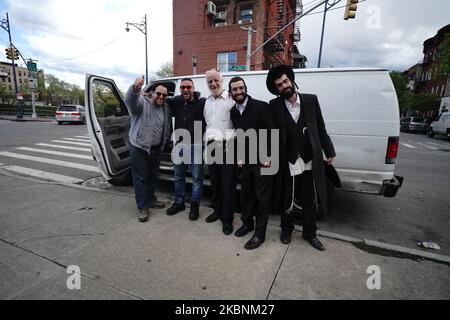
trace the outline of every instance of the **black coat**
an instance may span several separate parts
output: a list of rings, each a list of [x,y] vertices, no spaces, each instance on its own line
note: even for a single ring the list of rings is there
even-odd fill
[[[327,210],[327,198],[325,172],[323,156],[324,151],[326,158],[331,158],[336,156],[333,144],[326,130],[319,103],[316,95],[306,94],[299,94],[301,103],[301,112],[304,113],[309,138],[313,151],[313,177],[317,193],[322,207],[325,213]],[[269,105],[273,115],[275,124],[280,130],[280,139],[279,143],[280,153],[280,165],[278,173],[275,178],[273,203],[275,213],[284,213],[290,208],[292,197],[292,178],[290,174],[287,157],[286,142],[286,121],[284,109],[286,108],[285,100],[279,97],[270,101]]]
[[[241,116],[240,112],[236,107],[236,103],[233,107],[230,112],[230,116],[235,129],[242,129],[244,132],[250,129],[254,129],[257,131],[257,135],[258,141],[256,150],[258,151],[257,155],[259,156],[259,129],[267,129],[269,135],[267,141],[267,149],[270,153],[270,146],[271,148],[270,139],[270,130],[275,128],[275,124],[272,117],[269,107],[267,103],[259,100],[254,99],[249,95],[246,107],[244,111]],[[249,148],[246,144],[246,164],[249,158],[248,153]],[[258,159],[258,163],[263,163],[267,159]],[[236,159],[239,160],[245,160],[243,159]]]
[[[206,99],[201,97],[199,92],[194,92],[194,101],[186,101],[181,95],[177,96],[172,99],[168,99],[167,102],[170,107],[171,115],[175,120],[175,125],[174,129],[183,129],[187,130],[191,134],[191,138],[194,139],[194,122],[202,122],[202,131],[198,134],[200,139],[200,133],[202,139],[206,126],[203,115],[205,103]],[[198,141],[193,141],[192,139],[191,143],[202,143],[202,140]],[[176,138],[176,142],[179,142],[177,136]]]

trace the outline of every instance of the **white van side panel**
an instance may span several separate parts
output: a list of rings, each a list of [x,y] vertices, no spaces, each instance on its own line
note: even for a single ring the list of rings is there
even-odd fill
[[[334,144],[337,155],[335,166],[340,178],[344,190],[376,194],[381,194],[383,180],[393,180],[395,165],[385,164],[389,137],[398,137],[400,132],[400,123],[399,108],[395,89],[387,71],[383,70],[371,70],[307,69],[305,70],[295,70],[296,80],[300,92],[308,93],[317,95],[320,103],[327,130]],[[224,75],[224,88],[228,89],[229,80],[235,76],[241,76],[245,80],[248,87],[248,93],[254,98],[268,102],[275,98],[266,88],[266,72],[256,72],[252,73],[233,73]],[[194,81],[196,90],[201,92],[202,96],[209,97],[209,91],[204,76],[195,76]],[[180,94],[178,82],[175,95]]]

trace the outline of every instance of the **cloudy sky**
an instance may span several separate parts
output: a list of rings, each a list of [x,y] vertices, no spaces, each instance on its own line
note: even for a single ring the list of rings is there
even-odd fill
[[[65,81],[84,87],[85,73],[101,75],[115,79],[120,88],[125,88],[140,74],[145,74],[145,36],[132,26],[130,32],[125,32],[125,22],[142,22],[144,14],[148,14],[149,68],[150,72],[155,72],[161,64],[172,60],[172,0],[19,0],[0,0],[0,19],[4,19],[8,11],[10,19],[13,41],[25,57],[37,59],[39,67]],[[418,62],[422,57],[422,44],[426,39],[435,35],[438,29],[450,23],[450,0],[367,0],[359,4],[356,20],[343,21],[344,8],[328,11],[322,62],[323,67],[345,67],[349,66],[380,67],[396,70],[404,70]],[[301,22],[302,41],[299,49],[308,59],[307,67],[313,68],[317,66],[323,14],[306,15]],[[5,61],[3,53],[8,41],[8,34],[0,28],[0,60]],[[318,1],[310,0],[303,0],[306,10]],[[343,0],[336,7],[342,6],[347,1]],[[314,12],[322,11],[322,7]]]

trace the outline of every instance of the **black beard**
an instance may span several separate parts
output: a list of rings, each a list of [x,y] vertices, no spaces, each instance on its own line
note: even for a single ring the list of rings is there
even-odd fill
[[[240,101],[236,99],[237,98],[233,96],[233,100],[239,104],[243,104],[245,101],[247,97],[247,95],[245,94],[242,99],[241,101],[240,99]]]
[[[283,98],[287,100],[288,99],[292,97],[295,93],[295,88],[293,87],[289,88],[287,88],[281,93],[280,94]]]

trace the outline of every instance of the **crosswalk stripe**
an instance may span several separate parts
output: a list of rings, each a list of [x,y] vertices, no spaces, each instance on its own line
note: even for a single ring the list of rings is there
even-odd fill
[[[39,170],[34,169],[10,165],[12,166],[6,166],[1,168],[3,169],[12,172],[23,174],[30,176],[31,176],[48,180],[66,183],[69,183],[74,184],[81,183],[83,180],[78,179],[73,177],[57,174]]]
[[[416,149],[417,148],[413,146],[405,143],[401,143],[402,145],[407,147],[410,148]]]
[[[19,147],[14,149],[18,150],[27,151],[41,153],[55,155],[69,157],[76,158],[80,159],[93,160],[92,156],[70,153],[55,151],[50,150],[33,148],[25,147]]]
[[[0,152],[0,156],[10,157],[12,158],[21,159],[38,162],[56,165],[66,167],[78,169],[87,171],[96,172],[100,172],[98,168],[93,166],[85,165],[77,163],[63,161],[45,158],[40,157],[26,156],[28,155],[19,154],[8,152]]]
[[[80,138],[78,139],[88,140],[89,141],[90,140],[89,136],[74,136],[74,138]]]
[[[69,138],[63,138],[62,140],[72,141],[79,142],[90,142],[90,140],[81,139]]]
[[[436,150],[438,150],[438,148],[432,147],[427,145],[423,143],[417,143],[420,145],[424,146],[429,149]]]
[[[56,148],[62,149],[73,150],[79,151],[90,152],[93,150],[85,148],[81,148],[66,146],[52,144],[42,143],[38,143],[35,145],[42,146]]]
[[[53,140],[50,142],[61,143],[74,145],[83,146],[91,146],[91,144],[89,144],[78,142],[74,142],[58,140]]]

